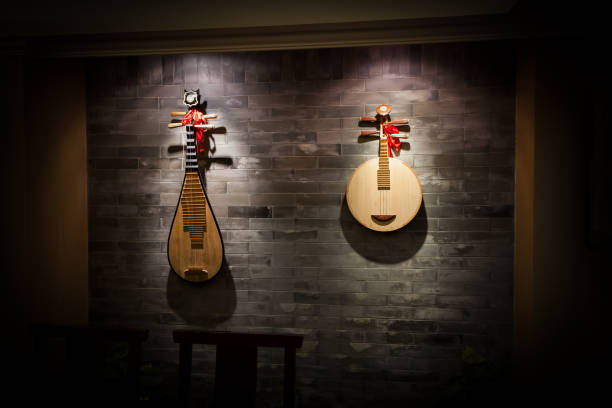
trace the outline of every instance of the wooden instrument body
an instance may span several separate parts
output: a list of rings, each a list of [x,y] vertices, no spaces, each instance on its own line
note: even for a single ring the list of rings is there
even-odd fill
[[[178,204],[172,224],[168,242],[168,260],[175,273],[184,279],[193,282],[202,282],[210,279],[216,275],[220,269],[223,261],[224,253],[222,238],[218,225],[211,208],[198,170],[194,172],[186,172]]]
[[[388,158],[388,164],[390,180],[390,189],[379,189],[378,171],[380,158],[373,158],[361,164],[353,173],[347,185],[346,194],[347,204],[352,215],[364,226],[370,229],[383,232],[396,230],[408,224],[416,215],[421,205],[422,199],[422,188],[418,177],[410,166],[397,158]]]

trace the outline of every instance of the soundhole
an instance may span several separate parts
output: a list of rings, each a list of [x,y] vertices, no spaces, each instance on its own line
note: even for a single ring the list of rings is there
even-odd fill
[[[207,280],[209,275],[207,270],[204,267],[200,266],[190,266],[184,270],[185,279],[192,281],[200,281]]]
[[[371,216],[374,221],[375,222],[380,225],[385,225],[391,223],[396,217],[396,215],[371,215]]]

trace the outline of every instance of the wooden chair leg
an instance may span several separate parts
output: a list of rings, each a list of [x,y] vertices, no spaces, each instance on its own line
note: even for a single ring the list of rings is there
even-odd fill
[[[191,373],[192,365],[192,344],[185,343],[181,343],[179,347],[179,407],[185,408],[189,407],[190,399]]]
[[[296,370],[296,349],[291,347],[285,347],[284,370],[284,408],[293,408],[295,403]]]
[[[140,384],[139,379],[140,371],[141,343],[129,343],[128,360],[128,373],[129,391],[131,395],[127,396],[133,401],[139,401],[140,397]]]

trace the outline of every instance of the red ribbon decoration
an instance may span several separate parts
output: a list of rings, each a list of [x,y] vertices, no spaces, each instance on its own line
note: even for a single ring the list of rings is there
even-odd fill
[[[392,134],[399,134],[399,130],[394,126],[385,122],[383,125],[383,131],[387,137],[387,141],[388,153],[389,157],[393,157],[392,152],[392,146],[396,151],[398,155],[400,151],[401,142],[399,138],[392,136]]]
[[[192,124],[194,125],[207,124],[206,120],[203,113],[199,111],[195,108],[191,108],[184,117],[181,121],[182,125]],[[204,151],[204,128],[196,128],[195,132],[197,149],[198,153]]]

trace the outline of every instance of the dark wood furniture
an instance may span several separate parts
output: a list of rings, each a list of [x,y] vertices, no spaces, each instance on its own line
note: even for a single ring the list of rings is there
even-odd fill
[[[140,396],[140,384],[139,380],[141,351],[142,343],[148,338],[148,330],[128,328],[110,328],[83,326],[74,326],[43,324],[34,324],[29,327],[29,331],[33,339],[32,363],[39,367],[39,371],[50,379],[49,383],[53,387],[61,386],[65,391],[52,390],[67,401],[75,402],[85,397],[84,405],[93,405],[100,404],[102,400],[109,399],[113,392],[115,397],[120,396],[121,401],[112,402],[137,402]],[[105,367],[104,345],[112,342],[127,343],[127,385],[124,390],[119,391],[106,388],[103,380]],[[53,372],[48,365],[49,360],[56,356],[52,356],[54,350],[49,346],[50,339],[64,339],[65,365],[64,370],[60,372]]]
[[[203,344],[216,345],[216,368],[213,407],[227,406],[254,407],[256,390],[257,374],[257,347],[264,347],[284,348],[284,407],[294,407],[295,400],[296,368],[296,349],[302,347],[303,335],[275,334],[237,333],[230,332],[185,330],[174,330],[173,335],[174,341],[179,344],[179,402],[181,407],[188,407],[189,403],[192,357],[192,344]]]

